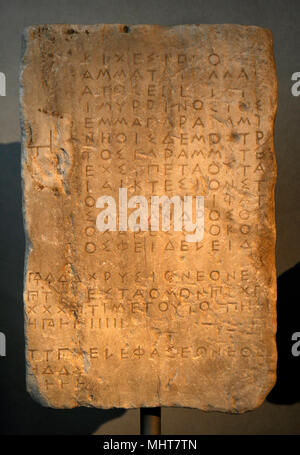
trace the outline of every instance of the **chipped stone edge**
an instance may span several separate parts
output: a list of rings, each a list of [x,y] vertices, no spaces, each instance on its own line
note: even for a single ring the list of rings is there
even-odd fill
[[[25,348],[24,353],[26,368],[26,390],[35,401],[45,407],[51,407],[51,405],[45,396],[43,396],[39,389],[38,381],[32,372],[30,365],[27,359],[27,350],[28,346],[27,341],[27,318],[25,302],[26,282],[27,276],[29,255],[33,248],[33,246],[28,234],[26,219],[25,188],[24,167],[26,156],[26,138],[27,140],[25,125],[25,114],[23,110],[24,84],[23,86],[23,74],[26,66],[25,61],[27,50],[28,35],[32,27],[26,27],[22,33],[21,42],[21,55],[19,67],[18,82],[19,80],[19,116],[21,136],[21,176],[23,228],[25,239],[25,253],[23,279],[23,301],[24,323]]]

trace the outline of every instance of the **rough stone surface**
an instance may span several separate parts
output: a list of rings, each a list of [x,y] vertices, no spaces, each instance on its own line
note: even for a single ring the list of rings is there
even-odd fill
[[[277,103],[277,88],[271,32],[257,27],[230,25],[190,25],[166,27],[147,25],[50,25],[29,27],[25,30],[21,75],[22,165],[25,225],[27,241],[24,293],[26,325],[27,389],[43,405],[59,408],[82,406],[109,407],[180,406],[228,412],[243,412],[258,407],[274,384],[276,367],[276,301],[274,195],[276,168],[273,146],[273,126]],[[99,232],[95,222],[102,209],[96,207],[98,198],[103,195],[113,196],[117,202],[119,187],[127,188],[128,196],[142,195],[149,200],[152,195],[204,195],[204,238],[198,242],[187,242],[184,232],[111,231]]]

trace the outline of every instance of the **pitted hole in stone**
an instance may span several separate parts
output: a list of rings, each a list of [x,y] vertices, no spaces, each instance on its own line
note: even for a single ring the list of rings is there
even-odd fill
[[[229,140],[230,140],[234,142],[238,142],[240,139],[240,135],[237,133],[233,131],[232,130]]]
[[[69,29],[65,32],[70,35],[74,34],[78,34],[78,31],[77,31],[72,28]]]
[[[126,25],[124,25],[122,29],[122,32],[125,33],[129,33],[130,31],[130,27]]]

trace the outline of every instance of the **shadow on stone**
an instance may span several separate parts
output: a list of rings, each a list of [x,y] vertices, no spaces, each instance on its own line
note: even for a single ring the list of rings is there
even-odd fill
[[[22,213],[22,198],[20,164],[20,142],[6,144],[0,144],[0,167],[1,171],[0,186],[0,278],[1,282],[0,329],[6,336],[6,357],[0,357],[0,434],[90,434],[106,422],[122,415],[127,411],[121,409],[106,410],[87,408],[80,408],[69,410],[57,410],[43,407],[34,401],[26,391],[25,378],[25,355],[23,298],[24,235]]]
[[[266,399],[271,403],[280,404],[292,404],[300,401],[300,389],[299,385],[300,369],[300,356],[296,357],[292,355],[292,347],[295,342],[292,338],[293,333],[300,332],[300,301],[299,297],[300,263],[298,263],[293,267],[278,277],[277,282],[278,291],[277,306],[277,345],[278,353],[277,376],[277,381],[275,386]]]

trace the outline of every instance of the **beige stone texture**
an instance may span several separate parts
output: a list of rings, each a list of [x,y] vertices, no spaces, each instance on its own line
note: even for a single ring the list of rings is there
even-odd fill
[[[260,406],[276,380],[276,292],[274,194],[276,167],[273,145],[273,129],[277,103],[277,86],[271,32],[254,26],[224,25],[182,25],[174,26],[101,24],[97,25],[37,25],[25,29],[20,82],[21,87],[22,165],[25,227],[27,239],[24,291],[26,333],[27,389],[41,404],[56,408],[70,408],[79,406],[135,408],[141,407],[178,406],[237,413],[241,413]],[[187,242],[185,231],[136,231],[111,231],[101,232],[95,223],[103,209],[97,207],[98,198],[111,195],[117,203],[120,187],[127,189],[128,197],[144,196],[148,202],[154,196],[204,196],[204,235],[201,241]]]

